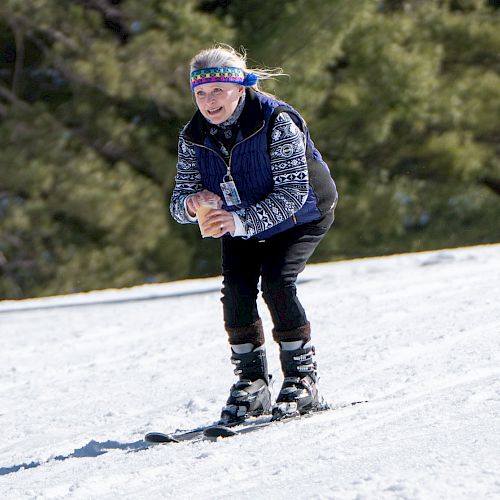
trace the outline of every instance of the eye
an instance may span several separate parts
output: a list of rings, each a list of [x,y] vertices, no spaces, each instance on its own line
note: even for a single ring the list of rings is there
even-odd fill
[[[223,93],[223,89],[221,88],[216,88],[214,89],[213,90],[213,94],[217,96],[217,95],[221,95]]]
[[[204,98],[206,94],[205,92],[200,90],[201,91],[197,91],[195,95],[196,95],[197,98]]]

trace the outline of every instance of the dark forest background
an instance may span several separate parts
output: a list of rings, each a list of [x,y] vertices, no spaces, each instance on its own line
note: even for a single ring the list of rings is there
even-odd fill
[[[0,7],[0,299],[39,296],[219,274],[219,241],[201,240],[196,226],[179,226],[168,214],[168,202],[174,179],[178,133],[194,111],[188,84],[188,61],[199,50],[220,42],[246,47],[251,65],[281,68],[290,76],[269,82],[266,88],[301,111],[321,152],[331,167],[341,196],[335,225],[315,255],[316,262],[500,241],[500,0],[294,0],[272,1],[240,0],[210,1],[182,0],[2,0]]]

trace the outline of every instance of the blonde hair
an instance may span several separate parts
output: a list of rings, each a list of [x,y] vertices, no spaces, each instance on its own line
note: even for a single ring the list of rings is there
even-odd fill
[[[202,50],[191,59],[190,64],[190,72],[201,69],[225,66],[234,67],[242,69],[245,74],[250,73],[257,75],[258,81],[251,87],[255,90],[267,95],[274,97],[270,94],[262,90],[259,85],[259,81],[264,80],[273,79],[278,76],[286,75],[281,68],[249,68],[247,65],[247,55],[245,50],[242,46],[239,53],[232,47],[226,44],[218,44],[211,48]]]

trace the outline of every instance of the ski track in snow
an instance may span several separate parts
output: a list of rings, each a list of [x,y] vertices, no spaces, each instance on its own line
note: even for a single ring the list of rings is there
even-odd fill
[[[143,448],[142,437],[146,431],[186,429],[216,420],[233,379],[219,299],[220,278],[215,278],[18,302],[0,301],[0,419],[2,440],[0,446],[0,499],[114,499],[118,498],[243,499],[500,499],[500,244],[308,266],[299,285],[299,293],[311,320],[323,395],[332,403],[369,399],[369,403],[313,416],[226,440],[193,442]],[[262,301],[259,305],[267,334],[269,363],[279,388],[278,350],[271,340],[271,321]]]

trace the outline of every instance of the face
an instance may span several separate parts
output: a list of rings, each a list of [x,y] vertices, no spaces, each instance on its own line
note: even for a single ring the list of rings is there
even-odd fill
[[[196,103],[202,115],[212,123],[219,124],[227,120],[232,115],[236,108],[240,98],[244,92],[244,87],[240,85],[232,83],[208,83],[196,86],[194,92]]]

